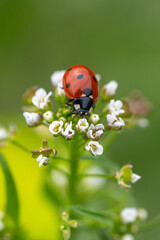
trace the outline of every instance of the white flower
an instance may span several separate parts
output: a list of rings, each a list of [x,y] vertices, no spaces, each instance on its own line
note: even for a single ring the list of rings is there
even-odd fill
[[[49,131],[54,135],[56,135],[61,132],[63,124],[63,121],[61,120],[59,121],[53,121],[49,126]]]
[[[108,105],[108,108],[111,114],[113,113],[116,117],[117,116],[120,114],[124,113],[125,111],[121,108],[123,107],[123,103],[119,100],[115,101],[113,98]]]
[[[36,107],[40,109],[44,109],[47,108],[49,102],[49,98],[52,94],[52,92],[49,92],[47,95],[47,92],[42,88],[38,89],[35,93],[35,96],[32,97],[32,102]]]
[[[90,119],[92,123],[96,124],[100,119],[98,114],[91,114]]]
[[[135,222],[138,215],[138,213],[137,209],[133,207],[134,208],[126,208],[121,211],[120,216],[121,214],[121,218],[123,222],[124,223],[131,223]]]
[[[107,114],[106,118],[107,118],[108,127],[110,128],[114,128],[121,129],[124,125],[125,127],[125,124],[123,120],[121,119],[123,118],[117,117],[112,113],[113,114]]]
[[[53,87],[57,88],[58,86],[60,87],[64,86],[63,85],[62,81],[63,83],[63,78],[65,71],[66,70],[60,70],[62,71],[57,71],[52,74],[51,78],[51,82],[53,86]]]
[[[61,131],[62,136],[66,137],[66,139],[71,139],[74,134],[75,134],[75,130],[72,129],[72,122],[68,123],[66,125],[65,131],[63,128]]]
[[[1,232],[4,228],[4,224],[0,219],[0,230]]]
[[[98,82],[101,80],[101,75],[99,74],[95,74],[96,78]]]
[[[40,122],[40,120],[41,118],[39,113],[37,113],[31,112],[33,113],[28,112],[24,112],[23,115],[25,118],[26,122],[28,126],[35,126],[39,124]]]
[[[103,133],[104,127],[104,125],[102,124],[98,124],[95,126],[92,124],[91,124],[86,135],[87,135],[88,138],[94,139],[98,140]]]
[[[107,84],[103,86],[102,91],[105,98],[112,96],[114,96],[116,92],[117,86],[118,88],[118,83],[114,80],[111,81]]]
[[[141,208],[139,209],[138,210],[138,216],[142,221],[147,219],[148,215],[148,213],[145,209]]]
[[[53,120],[53,112],[52,111],[48,111],[43,114],[43,118],[48,122],[54,121]]]
[[[93,155],[96,155],[94,156],[98,155],[102,155],[103,151],[103,146],[98,143],[100,142],[95,141],[91,141],[87,144],[86,144],[85,148],[87,151],[91,151]]]
[[[85,132],[86,130],[89,126],[89,124],[85,118],[81,119],[80,119],[77,124],[76,127],[80,132]]]
[[[8,133],[4,128],[0,128],[0,140],[3,140],[7,139],[8,135]]]
[[[39,162],[39,167],[40,167],[44,164],[48,164],[48,158],[43,156],[42,154],[40,155],[39,156],[36,160]]]
[[[140,179],[141,179],[141,176],[138,175],[134,173],[132,173],[131,183],[135,183],[136,182]]]
[[[122,238],[122,240],[134,240],[134,236],[130,234],[125,234]]]

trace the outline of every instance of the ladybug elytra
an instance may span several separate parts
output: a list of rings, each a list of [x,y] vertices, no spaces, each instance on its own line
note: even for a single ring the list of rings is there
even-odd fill
[[[81,116],[87,116],[94,108],[98,98],[98,82],[94,73],[87,67],[83,65],[77,65],[70,67],[65,73],[63,77],[63,87],[66,94],[70,99],[66,102],[68,105],[73,102],[73,108],[71,112]]]

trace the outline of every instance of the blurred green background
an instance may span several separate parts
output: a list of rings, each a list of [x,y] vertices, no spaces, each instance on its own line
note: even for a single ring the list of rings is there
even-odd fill
[[[15,122],[19,127],[18,139],[29,148],[39,147],[41,141],[33,131],[26,126],[21,110],[21,97],[26,88],[36,85],[43,87],[48,90],[50,89],[50,77],[53,71],[64,69],[77,64],[83,64],[89,67],[96,73],[100,73],[102,77],[100,85],[114,79],[119,82],[118,97],[127,95],[134,89],[139,89],[154,105],[154,111],[150,121],[150,127],[146,129],[136,129],[126,132],[119,137],[109,150],[108,155],[121,165],[131,162],[134,166],[134,171],[141,175],[142,179],[135,185],[133,190],[140,207],[148,209],[150,219],[160,212],[160,189],[158,185],[160,178],[160,159],[159,155],[160,117],[159,111],[160,107],[159,93],[160,83],[160,0],[154,0],[150,1],[146,0],[69,0],[65,1],[59,0],[0,0],[0,121]],[[44,196],[41,187],[41,179],[44,174],[43,169],[39,169],[37,164],[13,146],[10,146],[3,151],[8,158],[8,162],[16,181],[21,204],[21,222],[28,233],[29,239],[53,239],[57,240],[58,224],[56,216],[58,210],[51,205]],[[160,228],[153,231],[139,236],[138,240],[149,239],[159,240]],[[5,205],[4,185],[2,173],[0,171],[0,210]]]

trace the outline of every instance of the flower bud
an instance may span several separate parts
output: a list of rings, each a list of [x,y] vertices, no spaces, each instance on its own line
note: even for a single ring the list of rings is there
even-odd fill
[[[137,182],[141,177],[138,175],[133,173],[132,168],[134,166],[127,164],[129,165],[124,165],[126,166],[122,167],[120,171],[115,173],[115,177],[117,178],[118,182],[118,184],[122,187],[127,189],[131,188],[131,185],[129,184]]]
[[[55,97],[57,102],[62,106],[64,106],[65,102],[67,99],[67,97],[62,87],[58,86],[55,91]]]
[[[37,113],[31,112],[33,113],[28,112],[24,112],[23,115],[25,118],[27,125],[31,127],[39,125],[41,120],[41,117],[39,113]]]
[[[93,124],[96,124],[100,119],[98,114],[91,114],[90,119]]]
[[[69,220],[69,225],[73,228],[77,228],[78,226],[78,222],[75,220]]]
[[[52,111],[48,111],[43,114],[43,118],[48,122],[52,122],[53,120],[53,112]]]
[[[107,84],[103,86],[101,93],[101,96],[102,100],[107,100],[113,96],[115,95],[117,87],[118,87],[118,83],[114,80],[111,81]]]
[[[63,211],[61,216],[63,221],[67,222],[69,219],[69,214],[65,211]]]

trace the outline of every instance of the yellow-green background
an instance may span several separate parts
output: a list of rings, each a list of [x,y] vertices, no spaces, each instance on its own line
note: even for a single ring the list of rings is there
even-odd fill
[[[147,130],[137,129],[123,133],[111,147],[108,154],[111,158],[121,164],[132,163],[135,171],[142,176],[141,181],[134,185],[134,192],[140,207],[144,207],[148,210],[150,218],[160,212],[160,190],[159,186],[160,176],[160,152],[159,148],[160,130],[160,26],[160,0],[48,0],[0,0],[0,121],[14,122],[18,124],[20,133],[18,135],[19,140],[29,148],[39,147],[41,141],[32,130],[27,128],[21,113],[21,96],[25,89],[34,85],[38,85],[50,90],[50,76],[53,71],[64,69],[76,64],[83,64],[88,66],[96,73],[100,73],[102,77],[101,85],[113,79],[117,80],[119,84],[118,97],[127,95],[133,89],[139,89],[154,105],[154,111],[150,121],[150,126]],[[53,239],[57,240],[58,224],[56,216],[57,211],[46,198],[41,189],[41,181],[45,177],[43,168],[38,168],[37,163],[13,146],[10,146],[3,151],[8,158],[8,162],[16,181],[21,205],[21,223],[28,233],[29,239]],[[160,228],[149,233],[139,236],[138,240],[159,240]],[[4,185],[2,173],[0,171],[0,210],[5,205]]]

